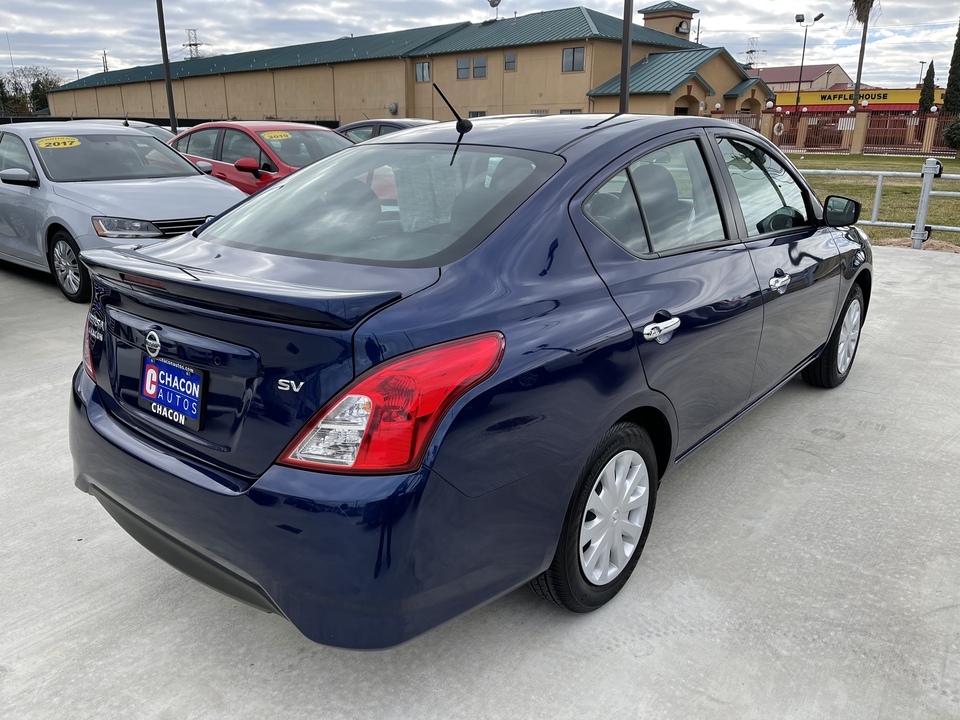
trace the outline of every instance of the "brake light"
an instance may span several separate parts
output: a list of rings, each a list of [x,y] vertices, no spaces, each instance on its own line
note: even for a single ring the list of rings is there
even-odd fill
[[[499,332],[493,332],[441,344],[396,358],[367,372],[331,400],[280,455],[279,463],[308,469],[361,474],[410,472],[418,467],[437,426],[451,406],[468,391],[492,375],[499,365],[503,354],[504,338]]]
[[[91,379],[96,379],[92,359],[91,344],[90,323],[89,312],[85,324],[83,341],[82,356],[82,362],[85,370]]]

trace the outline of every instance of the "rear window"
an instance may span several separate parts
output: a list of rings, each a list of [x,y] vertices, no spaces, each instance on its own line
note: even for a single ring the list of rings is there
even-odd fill
[[[353,144],[342,136],[334,132],[320,129],[314,130],[289,129],[285,130],[264,131],[257,133],[261,138],[274,152],[283,163],[298,168],[303,167]]]
[[[558,156],[530,151],[461,145],[455,152],[452,145],[393,145],[358,146],[337,154],[277,182],[208,226],[202,237],[212,242],[286,255],[365,264],[417,267],[439,266],[454,261],[475,247],[561,167],[563,160]]]

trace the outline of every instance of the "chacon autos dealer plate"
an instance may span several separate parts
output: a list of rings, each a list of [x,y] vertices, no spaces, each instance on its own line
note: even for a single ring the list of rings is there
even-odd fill
[[[154,359],[144,354],[141,374],[139,403],[140,407],[173,423],[192,430],[199,430],[202,408],[204,377],[202,371],[190,367],[179,362],[159,357]]]

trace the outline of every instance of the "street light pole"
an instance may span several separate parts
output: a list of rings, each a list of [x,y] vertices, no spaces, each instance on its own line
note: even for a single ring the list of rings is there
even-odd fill
[[[796,14],[795,19],[797,23],[801,24],[804,28],[804,36],[797,92],[796,95],[795,112],[799,111],[800,97],[800,93],[802,85],[803,68],[805,57],[805,49],[807,38],[807,34],[808,28],[824,17],[824,13],[820,13],[814,18],[812,22],[808,24],[804,24],[805,18],[804,14]]]
[[[923,82],[923,70],[925,65],[927,64],[926,61],[920,61],[920,74],[918,82],[918,86],[922,86]]]

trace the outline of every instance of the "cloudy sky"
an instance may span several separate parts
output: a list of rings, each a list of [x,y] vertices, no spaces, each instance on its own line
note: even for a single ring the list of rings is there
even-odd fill
[[[165,0],[164,7],[168,41],[172,61],[186,58],[186,28],[195,28],[204,53],[210,55],[332,39],[351,34],[359,35],[461,21],[482,21],[495,16],[486,0],[459,2],[452,0],[330,0],[322,4],[301,0]],[[102,71],[101,51],[106,50],[109,70],[161,62],[155,1],[151,0],[3,0],[0,9],[1,44],[0,72],[9,72],[11,57],[14,65],[45,65],[68,80]],[[826,16],[809,29],[806,64],[839,62],[852,78],[856,73],[860,28],[848,18],[848,2],[827,3],[822,0],[687,0],[683,3],[699,8],[700,42],[709,46],[724,46],[735,57],[743,61],[751,39],[756,36],[762,65],[798,65],[804,32],[794,19],[795,13],[805,13],[808,21],[821,11]],[[864,83],[884,87],[908,87],[918,83],[922,61],[935,60],[938,84],[945,85],[960,14],[960,0],[877,0],[866,53]],[[501,17],[573,6],[576,0],[502,0],[499,10]],[[593,0],[583,4],[616,17],[622,17],[623,3]],[[654,1],[635,0],[635,9]]]

